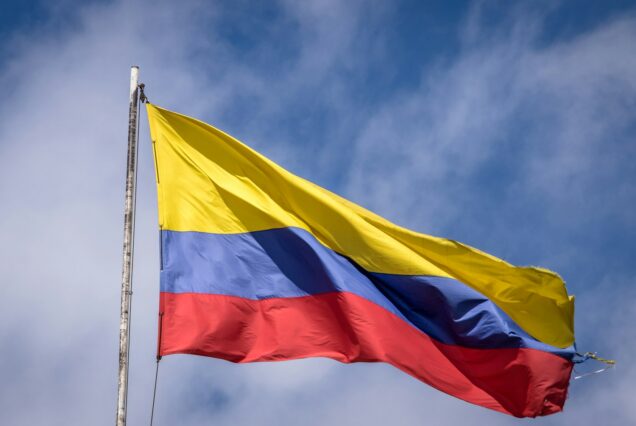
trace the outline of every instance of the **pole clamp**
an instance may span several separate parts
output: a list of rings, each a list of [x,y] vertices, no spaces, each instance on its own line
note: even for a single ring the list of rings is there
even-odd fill
[[[146,96],[144,91],[145,87],[145,84],[142,83],[138,85],[139,91],[139,98],[141,103],[147,103],[149,102],[147,96]]]

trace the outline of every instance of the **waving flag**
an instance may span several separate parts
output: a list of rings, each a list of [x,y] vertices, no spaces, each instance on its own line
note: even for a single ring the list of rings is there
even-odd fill
[[[156,167],[161,238],[161,278],[159,355],[182,353],[209,356],[236,362],[272,361],[324,356],[343,362],[386,362],[444,392],[481,406],[519,417],[547,415],[563,409],[573,363],[573,297],[569,296],[559,275],[544,269],[516,266],[455,241],[425,235],[399,227],[365,209],[291,173],[216,128],[195,119],[147,104]]]

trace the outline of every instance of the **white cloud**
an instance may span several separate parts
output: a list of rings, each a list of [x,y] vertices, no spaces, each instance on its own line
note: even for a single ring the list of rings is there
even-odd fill
[[[388,54],[382,38],[369,29],[381,25],[390,10],[368,8],[365,3],[284,2],[282,22],[298,42],[282,72],[263,72],[248,61],[215,30],[224,18],[223,11],[204,2],[119,2],[80,8],[69,31],[57,32],[54,26],[31,35],[20,34],[0,76],[9,92],[0,103],[0,194],[4,206],[0,224],[3,287],[0,305],[3,386],[0,392],[0,422],[8,424],[110,424],[114,418],[116,382],[121,237],[129,65],[139,64],[151,101],[206,119],[221,117],[220,128],[237,126],[237,120],[223,115],[247,97],[260,107],[242,120],[238,135],[293,170],[310,170],[306,175],[322,177],[332,173],[331,163],[342,164],[340,147],[356,134],[345,190],[353,198],[412,227],[437,231],[468,228],[475,221],[464,213],[481,188],[473,179],[490,166],[508,136],[519,136],[518,174],[507,190],[545,204],[559,227],[589,221],[586,212],[567,217],[582,204],[583,188],[606,216],[633,228],[633,217],[623,208],[634,200],[634,186],[621,178],[629,148],[623,140],[632,120],[626,108],[634,106],[635,66],[629,47],[634,38],[634,17],[607,23],[577,38],[537,47],[533,25],[524,26],[492,44],[475,24],[457,57],[428,70],[417,90],[394,95],[377,111],[350,98],[346,85],[365,64]],[[345,365],[323,360],[238,366],[211,359],[180,356],[162,362],[157,424],[199,424],[214,419],[220,424],[318,424],[333,423],[372,424],[477,423],[509,424],[516,420],[454,400],[385,365]],[[146,127],[142,122],[129,409],[131,425],[147,421],[154,370],[157,300],[157,238],[153,172]],[[596,377],[574,388],[566,413],[543,422],[579,421],[610,406],[616,419],[635,419],[627,397],[635,372],[626,365],[619,375]],[[607,342],[635,342],[622,317],[633,315],[628,300],[610,292],[613,281],[623,288],[633,285],[623,275],[607,275],[605,284],[582,295],[579,312],[594,312],[593,299],[614,307],[612,316],[581,322],[593,342],[609,348],[611,344],[600,340],[605,324],[611,324]],[[277,126],[294,107],[310,100],[333,110],[341,119],[327,118],[325,130],[298,124],[295,130],[324,137],[327,143],[309,156],[290,130]],[[489,240],[480,232],[470,236],[492,245],[511,224],[497,223]],[[565,264],[576,253],[572,245],[561,244]],[[516,129],[519,116],[527,117],[528,131]],[[277,55],[277,46],[264,46],[261,55]],[[626,359],[632,348],[626,344],[617,354]],[[590,174],[601,158],[603,169]],[[514,209],[516,205],[508,200],[503,207]],[[610,194],[601,185],[615,188]]]

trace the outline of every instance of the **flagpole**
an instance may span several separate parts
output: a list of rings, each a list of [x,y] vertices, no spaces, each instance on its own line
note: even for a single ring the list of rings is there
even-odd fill
[[[129,360],[130,332],[130,315],[132,288],[132,280],[134,237],[135,202],[136,188],[137,142],[138,104],[139,97],[138,80],[139,66],[132,66],[130,80],[129,116],[128,129],[128,145],[124,221],[123,262],[122,277],[119,346],[119,362],[118,393],[116,426],[126,426]]]

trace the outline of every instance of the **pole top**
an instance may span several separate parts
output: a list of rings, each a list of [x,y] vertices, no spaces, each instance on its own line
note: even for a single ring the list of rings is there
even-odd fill
[[[137,96],[138,81],[139,75],[139,67],[137,66],[133,66],[131,67],[130,88],[130,97],[129,101],[133,103],[133,98]]]

